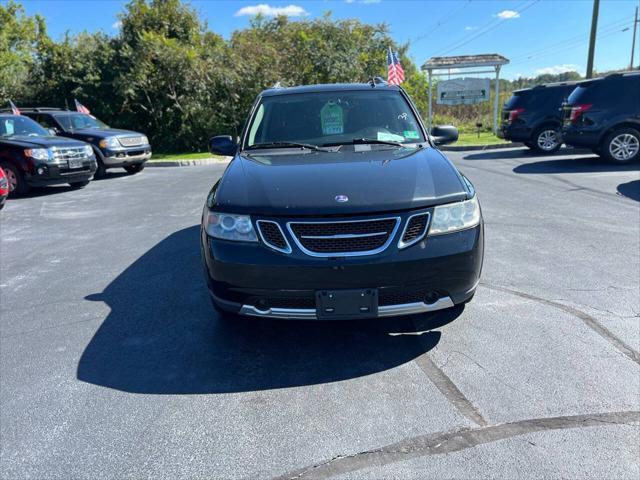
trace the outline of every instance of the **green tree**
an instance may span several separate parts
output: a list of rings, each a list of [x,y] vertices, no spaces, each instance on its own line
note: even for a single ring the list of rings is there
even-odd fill
[[[30,75],[37,63],[37,53],[39,45],[47,39],[46,26],[43,18],[39,16],[31,17],[26,16],[23,7],[19,4],[10,0],[5,6],[0,4],[0,106],[4,107],[10,98],[16,101],[23,98],[28,97],[32,94],[31,85],[29,81]]]

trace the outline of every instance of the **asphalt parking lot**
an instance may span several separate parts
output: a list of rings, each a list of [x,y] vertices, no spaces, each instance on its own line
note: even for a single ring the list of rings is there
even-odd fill
[[[38,191],[28,198],[11,200],[0,215],[1,328],[0,333],[0,470],[2,478],[471,478],[488,477],[639,478],[640,469],[640,165],[613,166],[591,155],[532,156],[522,148],[491,151],[452,152],[448,155],[475,184],[485,213],[486,249],[482,283],[471,305],[426,316],[366,322],[324,323],[253,321],[223,322],[212,312],[202,277],[198,244],[198,224],[205,196],[226,165],[148,169],[136,176],[113,174],[77,192],[61,187]]]

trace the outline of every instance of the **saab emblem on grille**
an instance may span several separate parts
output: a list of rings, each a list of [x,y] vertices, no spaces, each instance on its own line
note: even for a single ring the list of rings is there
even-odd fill
[[[340,203],[343,203],[348,202],[349,199],[348,196],[344,195],[337,195],[336,197],[335,195],[335,200]]]

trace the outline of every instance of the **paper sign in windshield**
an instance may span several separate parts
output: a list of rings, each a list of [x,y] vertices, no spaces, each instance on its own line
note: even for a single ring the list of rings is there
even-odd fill
[[[329,135],[342,134],[344,130],[343,111],[341,107],[333,102],[329,102],[320,111],[322,130],[324,135]]]
[[[403,142],[406,139],[402,136],[385,132],[378,132],[377,135],[377,139],[381,141]]]

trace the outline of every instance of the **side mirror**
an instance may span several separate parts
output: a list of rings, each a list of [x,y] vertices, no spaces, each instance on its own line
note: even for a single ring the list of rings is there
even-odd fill
[[[49,135],[54,136],[56,136],[58,134],[58,130],[55,128],[49,128],[48,131]]]
[[[235,155],[238,147],[237,143],[233,141],[231,136],[227,135],[221,135],[212,137],[209,142],[210,152],[214,154],[226,156],[231,156]]]
[[[431,139],[437,146],[449,144],[457,141],[459,136],[458,130],[454,126],[448,125],[443,126],[435,126],[431,129],[430,134]]]

